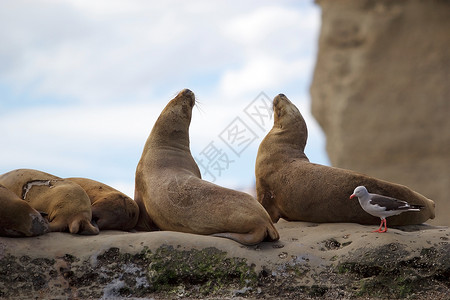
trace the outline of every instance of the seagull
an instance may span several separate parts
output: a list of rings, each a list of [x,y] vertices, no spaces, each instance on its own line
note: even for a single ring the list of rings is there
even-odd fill
[[[381,223],[379,228],[372,232],[387,232],[386,218],[391,216],[398,215],[404,212],[409,211],[421,211],[419,210],[425,206],[409,204],[405,201],[399,200],[394,198],[376,194],[369,193],[364,186],[357,186],[350,198],[351,199],[357,197],[362,208],[368,213],[381,219]],[[384,229],[382,229],[384,223]]]

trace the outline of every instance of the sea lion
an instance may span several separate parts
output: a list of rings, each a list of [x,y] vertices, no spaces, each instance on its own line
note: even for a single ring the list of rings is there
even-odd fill
[[[28,203],[21,199],[15,194],[0,184],[0,236],[13,237],[28,237],[41,235],[49,231],[48,222],[40,213],[31,207]]]
[[[365,186],[372,192],[403,200],[424,206],[420,212],[407,212],[398,216],[391,217],[390,224],[395,225],[420,224],[435,216],[433,201],[414,191],[405,186],[385,181],[349,170],[331,167],[310,163],[304,151],[307,140],[307,129],[305,121],[296,106],[285,96],[281,94],[273,99],[274,121],[273,127],[260,144],[257,155],[255,168],[257,197],[258,201],[266,208],[273,222],[277,222],[280,217],[292,221],[325,222],[354,222],[362,224],[377,224],[379,219],[368,214],[360,206],[358,202],[349,200],[349,196],[357,186]]]
[[[92,210],[92,220],[96,222],[100,230],[122,230],[127,231],[133,229],[137,222],[139,215],[139,209],[134,200],[112,187],[97,181],[85,178],[66,178],[66,179],[76,183],[82,187],[90,198]]]
[[[198,167],[191,154],[189,144],[189,128],[191,120],[192,109],[195,104],[195,97],[192,91],[185,89],[169,102],[158,118],[147,140],[140,160],[136,169],[135,186],[135,199],[140,209],[140,215],[137,230],[151,230],[156,226],[162,230],[167,230],[223,237],[228,238],[246,245],[258,244],[264,240],[273,241],[280,239],[278,233],[264,208],[251,196],[245,193],[222,187],[201,179],[201,175]]]
[[[29,203],[34,209],[47,213],[49,222],[49,231],[64,231],[68,229],[70,233],[76,233],[88,235],[99,234],[99,228],[91,224],[92,211],[89,198],[85,191],[76,183],[37,170],[25,169],[17,169],[4,174],[0,176],[0,183],[10,190],[22,199]]]

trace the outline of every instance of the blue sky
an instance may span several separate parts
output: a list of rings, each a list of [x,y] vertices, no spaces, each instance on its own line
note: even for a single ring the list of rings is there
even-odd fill
[[[134,173],[148,135],[157,117],[169,100],[181,89],[188,88],[195,92],[199,105],[194,110],[190,131],[192,155],[198,160],[209,164],[209,168],[202,168],[204,178],[230,188],[249,189],[254,185],[254,164],[259,143],[272,126],[272,119],[262,110],[256,110],[279,93],[284,93],[297,105],[305,118],[309,129],[309,138],[306,152],[312,162],[329,164],[325,149],[324,135],[310,113],[309,89],[314,66],[320,23],[320,9],[311,1],[231,1],[57,0],[28,1],[0,1],[0,106],[0,126],[2,133],[0,152],[0,174],[18,168],[33,168],[64,177],[87,177],[109,184],[133,197]],[[232,136],[233,130],[246,134]],[[261,126],[256,119],[265,122]]]

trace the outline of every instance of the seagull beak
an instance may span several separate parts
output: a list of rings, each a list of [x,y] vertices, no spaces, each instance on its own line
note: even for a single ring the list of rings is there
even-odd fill
[[[354,198],[355,196],[355,194],[352,194],[350,197],[350,199]]]

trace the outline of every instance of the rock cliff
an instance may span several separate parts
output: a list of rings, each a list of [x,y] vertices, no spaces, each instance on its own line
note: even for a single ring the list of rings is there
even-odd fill
[[[312,112],[322,127],[327,137],[327,150],[333,166],[351,169],[386,180],[406,185],[435,201],[437,217],[431,224],[450,225],[450,199],[447,194],[450,180],[450,1],[434,0],[427,1],[343,0],[318,0],[322,13],[322,23],[319,41],[319,50],[311,89],[312,101]]]

